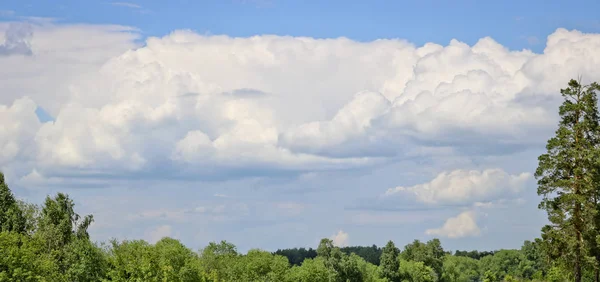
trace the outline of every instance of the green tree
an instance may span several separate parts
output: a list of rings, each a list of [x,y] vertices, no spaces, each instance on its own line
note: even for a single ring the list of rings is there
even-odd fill
[[[252,249],[245,255],[241,256],[236,259],[230,279],[234,281],[284,281],[289,267],[289,263],[286,257],[272,254],[268,252],[256,249]]]
[[[442,274],[443,262],[444,257],[446,254],[441,246],[439,239],[433,239],[424,244],[418,240],[416,240],[409,244],[405,246],[404,250],[401,254],[402,259],[409,261],[423,262],[425,266],[427,266],[433,269],[438,277],[441,277]]]
[[[407,261],[400,258],[400,274],[402,281],[419,282],[432,282],[437,281],[437,276],[435,272],[431,267],[427,266],[421,261]]]
[[[204,272],[204,275],[212,277],[218,281],[225,280],[232,275],[232,267],[239,256],[236,246],[226,241],[222,241],[219,243],[211,242],[208,246],[201,250],[200,263]]]
[[[533,241],[525,241],[521,248],[521,252],[524,257],[524,261],[520,267],[522,273],[521,277],[529,279],[541,278],[546,270],[546,264],[544,259],[545,255],[542,248],[542,243],[541,239],[537,238]]]
[[[139,281],[158,282],[161,270],[158,261],[158,257],[152,245],[142,240],[127,241],[119,242],[112,240],[109,255],[110,270],[108,274],[110,281],[120,282],[133,281]]]
[[[484,257],[480,260],[481,272],[485,274],[487,272],[493,273],[496,278],[502,280],[507,275],[522,277],[522,270],[521,268],[525,259],[522,253],[518,250],[500,250],[492,256],[488,256]]]
[[[4,174],[0,171],[0,231],[13,231],[21,233],[25,231],[26,227],[26,220],[19,206],[17,201],[8,186],[5,182]]]
[[[104,251],[87,239],[76,239],[68,244],[65,249],[64,264],[66,269],[65,274],[67,281],[89,281],[87,282],[102,281],[106,278],[108,267],[108,261]]]
[[[59,192],[54,198],[46,197],[41,213],[39,221],[39,229],[37,233],[47,242],[49,249],[59,249],[67,245],[76,238],[85,239],[89,238],[87,229],[94,219],[91,215],[87,215],[80,222],[80,217],[74,210],[75,205],[68,195]]]
[[[50,254],[46,253],[43,242],[38,238],[28,236],[20,233],[4,231],[0,233],[0,282],[17,281],[65,281],[65,277],[60,274],[59,267],[54,259]]]
[[[480,276],[479,267],[479,261],[475,259],[469,257],[461,256],[457,256],[447,255],[444,259],[442,272],[441,281],[448,282],[472,282],[479,281]]]
[[[38,227],[38,223],[40,216],[40,209],[37,205],[23,201],[18,201],[18,205],[25,219],[25,225],[24,232],[31,236],[37,231]]]
[[[582,269],[591,244],[595,245],[597,225],[594,221],[598,205],[598,149],[600,129],[596,95],[595,90],[600,89],[596,83],[589,86],[583,86],[575,80],[570,80],[566,89],[561,89],[561,93],[565,100],[558,110],[561,118],[556,135],[547,141],[547,152],[539,157],[539,164],[535,174],[538,181],[538,194],[544,196],[539,208],[547,211],[550,224],[543,229],[543,238],[562,248],[555,248],[565,263],[572,265],[574,272],[574,281],[578,282],[582,281]],[[586,242],[586,237],[595,239]]]
[[[382,250],[380,261],[380,267],[381,277],[385,278],[391,282],[395,282],[400,281],[399,270],[399,263],[398,258],[400,251],[390,239]]]
[[[304,260],[301,266],[293,266],[288,273],[285,281],[290,282],[331,282],[331,271],[325,266],[325,261],[322,257],[318,257],[314,259],[308,259]]]
[[[186,247],[178,240],[166,237],[158,241],[154,246],[154,251],[156,255],[157,264],[160,271],[159,278],[165,281],[180,282],[195,281],[199,281],[201,276],[201,271],[197,263],[198,255]]]

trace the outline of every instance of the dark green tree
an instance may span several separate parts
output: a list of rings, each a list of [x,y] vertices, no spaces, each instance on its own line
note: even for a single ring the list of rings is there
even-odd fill
[[[16,232],[21,233],[25,232],[26,226],[26,220],[23,213],[19,207],[18,203],[8,186],[5,182],[4,174],[0,171],[0,231],[12,231]]]
[[[596,95],[595,91],[599,89],[597,84],[582,86],[578,81],[570,80],[566,89],[561,89],[561,93],[564,98],[564,102],[559,109],[560,120],[558,129],[555,136],[548,140],[546,148],[547,152],[539,157],[539,164],[535,174],[538,181],[538,194],[544,197],[539,207],[547,211],[550,224],[543,229],[544,233],[542,237],[556,246],[560,244],[561,248],[555,248],[564,263],[572,267],[574,274],[574,281],[578,282],[582,281],[582,270],[585,264],[585,258],[590,254],[589,250],[594,246],[598,228],[594,220],[597,216],[598,198],[598,146],[600,142],[600,129]]]
[[[390,239],[382,250],[380,261],[380,268],[381,276],[391,282],[395,282],[400,281],[399,270],[399,263],[398,258],[400,251]]]

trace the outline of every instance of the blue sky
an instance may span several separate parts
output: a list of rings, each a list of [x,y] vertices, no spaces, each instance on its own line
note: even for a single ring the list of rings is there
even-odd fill
[[[419,45],[429,42],[446,44],[453,38],[472,44],[481,37],[490,36],[511,49],[529,48],[538,52],[543,50],[545,37],[557,28],[577,29],[586,32],[597,32],[600,28],[596,13],[600,6],[597,1],[544,1],[540,0],[524,1],[477,1],[471,0],[449,1],[337,1],[286,1],[262,0],[188,1],[184,0],[162,1],[52,1],[6,0],[0,4],[0,9],[14,11],[16,16],[31,16],[55,18],[68,23],[120,24],[140,28],[144,36],[163,36],[176,29],[191,29],[200,33],[223,34],[242,37],[265,34],[333,38],[342,36],[361,41],[369,41],[381,38],[402,38]]]
[[[586,81],[600,81],[600,24],[595,14],[600,5],[597,1],[182,1],[4,1],[0,5],[0,133],[0,166],[17,196],[40,204],[46,195],[62,191],[72,195],[81,214],[93,213],[92,237],[96,240],[143,238],[152,242],[163,236],[176,237],[192,248],[204,247],[209,241],[230,240],[243,251],[253,248],[315,247],[322,237],[331,237],[339,245],[382,245],[391,238],[398,245],[438,237],[447,249],[479,249],[518,248],[524,240],[536,238],[546,220],[538,205],[534,172],[545,142],[555,131],[560,92],[570,78],[582,75]]]

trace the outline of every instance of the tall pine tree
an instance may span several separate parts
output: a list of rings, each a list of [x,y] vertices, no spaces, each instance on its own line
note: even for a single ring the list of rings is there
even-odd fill
[[[391,282],[395,282],[400,281],[399,270],[399,264],[398,257],[400,252],[398,248],[396,248],[395,244],[390,240],[382,250],[380,261],[380,270],[381,276]]]
[[[598,147],[600,143],[600,131],[596,92],[598,84],[583,86],[577,81],[570,80],[566,89],[561,89],[561,93],[565,100],[559,109],[560,120],[558,129],[555,136],[549,140],[546,147],[548,152],[539,157],[539,165],[534,176],[538,179],[538,194],[544,196],[539,208],[547,211],[550,224],[542,229],[542,236],[550,248],[549,252],[573,269],[573,281],[580,282],[582,278],[582,270],[586,265],[588,261],[595,261],[590,256],[596,244],[596,238],[598,227],[596,223],[598,196]]]

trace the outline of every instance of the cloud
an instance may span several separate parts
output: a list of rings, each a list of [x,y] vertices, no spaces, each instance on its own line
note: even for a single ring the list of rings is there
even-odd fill
[[[408,187],[401,186],[387,190],[384,195],[386,197],[398,197],[409,196],[424,204],[440,205],[451,204],[468,204],[501,198],[502,197],[513,197],[521,192],[524,188],[526,183],[532,176],[528,173],[523,173],[516,175],[511,175],[500,169],[488,169],[483,171],[469,170],[456,170],[449,172],[442,172],[429,182]]]
[[[72,89],[85,76],[97,77],[99,68],[110,59],[136,46],[135,40],[140,36],[134,28],[110,25],[88,25],[84,24],[68,25],[60,25],[49,23],[6,23],[0,22],[0,34],[4,34],[5,39],[11,37],[11,45],[5,43],[1,46],[20,46],[20,51],[30,49],[33,56],[0,56],[0,105],[10,105],[16,100],[27,96],[37,105],[45,109],[51,116],[56,117],[61,108],[73,100]],[[96,99],[90,91],[84,98],[92,101]]]
[[[157,242],[161,239],[165,237],[169,237],[172,236],[172,227],[169,225],[162,225],[146,232],[146,237],[149,243],[153,244]]]
[[[0,56],[19,55],[24,55],[29,56],[33,54],[32,49],[31,51],[30,41],[33,35],[33,31],[31,26],[27,24],[21,23],[14,23],[9,25],[5,33],[4,43],[0,44]]]
[[[282,213],[285,215],[291,216],[295,216],[299,215],[304,211],[306,207],[303,204],[294,202],[278,202],[274,204],[277,209]]]
[[[14,11],[10,10],[0,10],[0,17],[10,17],[14,15],[15,13]]]
[[[140,5],[128,2],[111,2],[110,4],[114,6],[126,7],[128,8],[139,9],[143,8]]]
[[[348,246],[349,242],[349,237],[348,233],[344,232],[343,230],[339,230],[337,234],[332,235],[330,238],[333,242],[334,245],[340,247],[344,247]]]
[[[30,159],[33,157],[26,147],[36,146],[32,144],[34,137],[41,124],[35,113],[36,107],[35,103],[30,98],[22,98],[17,100],[9,107],[0,104],[0,167],[13,162],[18,159]]]
[[[470,211],[466,211],[461,213],[455,217],[448,218],[442,227],[435,229],[429,229],[425,231],[426,235],[439,236],[450,238],[458,238],[478,236],[481,234],[481,230],[477,225],[474,212]]]
[[[356,42],[345,38],[329,39],[277,36],[238,38],[223,36],[202,36],[190,31],[176,31],[162,38],[150,37],[142,47],[135,42],[139,35],[135,29],[119,26],[33,24],[28,46],[35,56],[0,56],[0,67],[0,76],[1,103],[6,108],[27,94],[33,105],[46,109],[53,121],[12,129],[12,134],[0,140],[7,148],[4,165],[17,167],[21,178],[35,170],[46,177],[113,179],[152,177],[168,179],[218,179],[300,175],[314,172],[371,168],[375,166],[408,159],[433,160],[440,155],[460,157],[495,154],[501,155],[541,145],[556,125],[557,91],[576,73],[594,81],[600,77],[598,70],[600,35],[559,29],[549,36],[544,54],[509,50],[490,38],[483,38],[472,46],[454,40],[447,46],[428,44],[418,47],[402,40],[379,40],[371,42]],[[488,187],[480,190],[470,187],[462,197],[486,198],[499,191]],[[437,189],[429,201],[451,201],[442,189]],[[0,29],[8,34],[9,26],[0,23]]]

